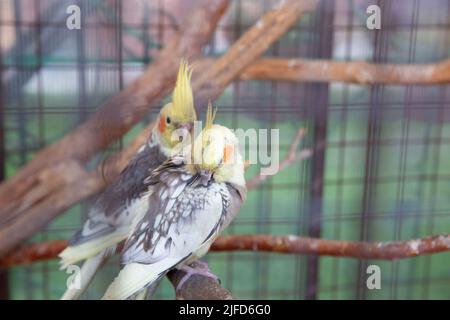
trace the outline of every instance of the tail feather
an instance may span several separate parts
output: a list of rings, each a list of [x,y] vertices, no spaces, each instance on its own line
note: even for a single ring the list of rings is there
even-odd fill
[[[151,300],[152,297],[160,283],[162,275],[160,277],[147,287],[141,291],[137,293],[136,293],[134,298],[128,298],[131,300]]]
[[[93,257],[87,259],[84,263],[80,271],[79,278],[80,283],[80,287],[76,289],[68,288],[61,298],[61,300],[73,300],[77,299],[82,295],[89,285],[98,269],[99,269],[105,260],[105,255],[103,252]]]
[[[145,287],[144,289],[130,297],[130,300],[146,300],[147,290]]]
[[[162,276],[166,273],[166,271],[174,266],[178,263],[178,259],[167,258],[152,264],[146,264],[132,263],[128,264],[121,270],[119,274],[111,284],[102,298],[104,300],[123,300],[128,298],[146,287],[150,286]]]
[[[125,228],[117,229],[115,232],[94,240],[86,242],[81,244],[68,247],[59,254],[59,256],[61,259],[61,269],[65,269],[70,265],[89,258],[94,256],[106,249],[114,246],[119,243],[126,238],[129,232],[129,228]]]

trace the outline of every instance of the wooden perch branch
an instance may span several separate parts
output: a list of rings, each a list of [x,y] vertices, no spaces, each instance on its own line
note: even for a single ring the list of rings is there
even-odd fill
[[[222,287],[217,281],[209,277],[199,275],[195,275],[190,277],[176,293],[176,298],[180,300],[232,300],[234,298],[230,292]],[[181,270],[174,270],[168,273],[168,277],[176,290],[178,284],[185,274],[185,272]],[[189,265],[194,268],[198,268],[197,261]]]
[[[450,83],[450,59],[441,62],[429,64],[373,64],[361,61],[347,62],[342,62],[323,60],[293,59],[271,58],[269,59],[260,59],[246,67],[240,75],[240,80],[266,80],[327,82],[335,81],[366,85],[375,84],[437,84]],[[209,64],[208,60],[202,60],[202,63]]]
[[[445,252],[450,252],[450,235],[444,234],[404,241],[388,242],[366,242],[331,240],[296,236],[250,235],[232,235],[219,237],[211,247],[211,251],[244,251],[267,252],[289,254],[313,254],[326,256],[345,257],[363,259],[374,259],[387,260],[400,259]],[[53,259],[67,246],[67,240],[53,240],[49,241],[22,246],[4,258],[0,260],[0,267],[10,267],[16,265],[32,263],[38,261]]]
[[[248,235],[232,235],[219,237],[213,245],[210,251],[243,251],[266,252],[290,254],[314,254],[327,256],[344,257],[363,259],[376,259],[389,260],[407,258],[442,252],[450,252],[450,235],[440,235],[405,241],[391,242],[378,242],[372,243],[319,239],[294,236]],[[53,240],[50,241],[23,246],[0,261],[0,267],[8,267],[56,258],[59,253],[67,246],[67,240]],[[195,275],[188,279],[176,294],[177,298],[186,300],[193,299],[233,299],[232,294],[213,279],[199,275]],[[184,271],[174,270],[167,274],[175,289],[184,275]]]
[[[366,242],[344,241],[322,239],[294,236],[246,235],[238,236],[228,236],[220,237],[213,245],[211,250],[216,251],[257,251],[295,254],[312,254],[341,257],[349,257],[361,259],[374,259],[387,260],[400,259],[424,255],[450,251],[450,235],[446,234],[404,241],[392,242],[376,242],[370,243]]]

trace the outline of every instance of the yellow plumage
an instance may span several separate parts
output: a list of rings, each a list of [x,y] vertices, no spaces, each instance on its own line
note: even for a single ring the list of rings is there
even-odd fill
[[[195,165],[203,165],[202,153],[206,145],[210,143],[208,136],[203,133],[212,128],[214,123],[214,120],[218,109],[213,110],[212,106],[211,101],[209,101],[206,114],[205,125],[198,138],[192,137],[192,141],[194,141],[191,146],[191,164],[187,167],[189,171],[193,172],[197,169]]]
[[[215,117],[217,112],[217,107],[213,112],[213,108],[211,102],[210,100],[207,109],[205,125],[205,130],[210,129],[212,126],[214,122]]]
[[[182,60],[180,64],[175,87],[173,92],[171,112],[179,118],[183,119],[187,119],[196,118],[194,104],[193,93],[191,85],[191,81],[192,71],[185,60]]]

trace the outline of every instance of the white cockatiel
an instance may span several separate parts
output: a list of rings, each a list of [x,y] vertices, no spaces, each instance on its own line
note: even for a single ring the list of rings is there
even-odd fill
[[[213,114],[209,105],[206,126],[194,142],[193,149],[189,154],[174,156],[153,171],[146,181],[149,196],[148,200],[151,204],[142,219],[137,218],[135,228],[125,245],[122,258],[123,268],[105,293],[102,299],[126,299],[136,294],[157,281],[173,268],[185,266],[207,253],[212,243],[238,212],[246,196],[246,185],[244,177],[244,163],[239,152],[238,140],[232,131],[223,126],[212,124]]]
[[[61,299],[76,299],[82,294],[99,268],[108,256],[115,252],[117,244],[126,239],[130,233],[134,216],[140,212],[146,212],[150,204],[147,196],[144,192],[147,187],[144,183],[150,172],[159,166],[169,157],[173,155],[174,151],[180,144],[180,137],[189,137],[196,115],[190,81],[191,73],[187,64],[184,60],[180,65],[171,103],[167,104],[161,109],[149,140],[132,159],[116,180],[98,197],[89,213],[85,224],[70,241],[69,245],[60,255],[62,268],[80,261],[85,260],[80,275],[81,286],[77,289],[68,289]]]

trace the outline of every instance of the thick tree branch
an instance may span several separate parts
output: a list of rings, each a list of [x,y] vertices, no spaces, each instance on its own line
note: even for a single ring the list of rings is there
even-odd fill
[[[92,158],[96,153],[118,139],[151,110],[154,103],[165,96],[173,86],[180,59],[184,58],[190,61],[200,56],[202,48],[210,39],[215,30],[216,25],[228,6],[229,0],[203,0],[191,14],[187,16],[179,32],[177,32],[158,54],[153,63],[149,65],[145,72],[122,91],[109,99],[92,117],[57,142],[45,148],[31,161],[15,175],[11,181],[26,178],[39,169],[66,159],[72,159],[84,162]],[[7,189],[8,185],[1,185],[0,191]]]
[[[263,16],[233,44],[231,48],[221,57],[208,64],[203,67],[200,61],[194,71],[194,78],[193,85],[197,104],[206,106],[208,98],[212,100],[220,94],[231,81],[237,78],[243,70],[257,59],[296,22],[301,15],[314,10],[318,3],[318,0],[283,0],[271,10]]]
[[[406,85],[410,84],[427,85],[432,85],[450,83],[450,59],[439,62],[426,64],[377,64],[360,61],[340,61],[318,60],[295,58],[290,59],[282,58],[262,58],[253,62],[243,69],[239,76],[239,80],[265,80],[282,81],[305,82],[339,82],[366,85],[379,84]],[[199,70],[206,69],[217,61],[214,59],[206,58],[198,61],[197,63]]]
[[[149,111],[153,103],[165,96],[172,87],[175,79],[179,60],[185,58],[192,60],[200,55],[202,47],[209,40],[215,29],[216,24],[228,5],[229,0],[205,0],[186,20],[183,25],[143,74],[120,93],[112,97],[88,120],[56,143],[43,149],[34,159],[7,181],[0,186],[0,257],[15,246],[41,229],[58,214],[75,203],[100,190],[104,185],[103,179],[99,179],[98,172],[84,172],[84,164],[98,152],[120,137]]]
[[[401,259],[444,252],[450,252],[450,234],[437,235],[404,241],[386,242],[364,242],[322,239],[317,238],[301,237],[293,235],[285,236],[263,235],[232,235],[219,237],[211,247],[211,251],[217,252],[222,251],[244,251],[267,252],[289,254],[314,254],[318,255],[364,259],[375,259],[386,260]],[[22,246],[4,258],[0,260],[0,267],[10,267],[16,265],[32,263],[38,261],[53,259],[67,246],[67,240],[52,240],[44,242]]]

